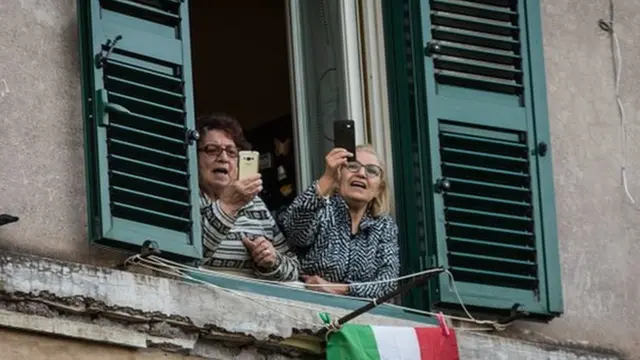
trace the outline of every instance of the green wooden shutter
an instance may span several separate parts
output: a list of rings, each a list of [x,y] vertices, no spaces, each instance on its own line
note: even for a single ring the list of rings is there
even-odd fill
[[[146,240],[154,241],[163,253],[193,259],[202,258],[198,194],[197,158],[195,140],[197,136],[195,132],[189,33],[188,1],[181,0],[87,0],[78,2],[82,60],[86,162],[90,237],[95,242],[120,248],[139,249]]]
[[[429,245],[426,241],[431,238],[426,235],[431,229],[428,219],[432,218],[431,214],[427,213],[430,208],[425,206],[425,185],[430,181],[421,175],[424,162],[428,164],[428,144],[421,140],[416,120],[417,112],[423,96],[415,80],[422,74],[420,70],[422,51],[417,51],[416,46],[421,47],[411,36],[413,24],[420,21],[419,12],[412,11],[410,0],[384,0],[383,5],[387,65],[388,71],[388,91],[390,99],[390,115],[392,127],[392,140],[396,213],[396,220],[400,229],[399,238],[401,253],[402,272],[406,274],[416,272],[432,265],[427,257]],[[414,289],[403,297],[403,304],[413,308],[424,308],[429,302],[429,293],[420,289]]]
[[[554,316],[562,312],[562,302],[547,113],[538,0],[420,0],[422,43],[425,51],[423,80],[426,93],[426,113],[418,121],[421,131],[429,136],[430,178],[437,247],[433,250],[438,263],[450,269],[456,280],[457,287],[465,305],[495,310],[508,309],[518,303],[523,311],[544,317]],[[432,300],[444,307],[459,303],[448,278],[444,274],[433,289]]]

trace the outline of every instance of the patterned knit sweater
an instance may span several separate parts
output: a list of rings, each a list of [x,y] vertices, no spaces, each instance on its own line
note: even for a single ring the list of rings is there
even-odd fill
[[[299,248],[302,273],[317,275],[328,281],[348,284],[353,283],[377,281],[397,278],[399,274],[399,248],[397,239],[398,229],[393,219],[388,215],[373,217],[367,212],[361,221],[358,232],[352,235],[351,220],[345,200],[337,194],[327,198],[319,197],[316,190],[317,182],[296,198],[292,204],[279,219],[289,242]],[[376,298],[388,293],[396,288],[395,281],[375,284],[350,285],[348,295],[369,298]]]
[[[290,250],[282,233],[270,213],[261,199],[257,197],[239,210],[234,219],[222,211],[218,201],[212,201],[205,193],[200,193],[205,265],[215,268],[233,270],[238,271],[264,279],[282,281],[294,281],[299,279],[299,262],[294,252]],[[253,239],[262,236],[271,241],[277,252],[275,269],[261,269],[254,264],[250,254],[242,242],[243,237]]]

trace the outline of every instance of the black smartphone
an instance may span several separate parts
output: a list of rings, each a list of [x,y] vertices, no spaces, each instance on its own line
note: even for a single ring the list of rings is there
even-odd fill
[[[343,148],[350,152],[354,155],[347,160],[351,161],[355,160],[356,145],[355,140],[355,122],[352,120],[335,120],[334,123],[334,148]]]

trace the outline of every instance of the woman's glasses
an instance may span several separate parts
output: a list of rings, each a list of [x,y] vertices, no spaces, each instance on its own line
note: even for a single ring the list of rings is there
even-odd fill
[[[229,158],[238,158],[238,149],[234,146],[229,146],[209,145],[205,146],[197,150],[203,152],[209,157],[216,158],[221,155],[224,150]]]
[[[347,170],[353,173],[357,172],[364,167],[365,171],[365,175],[369,178],[381,177],[383,170],[377,165],[373,164],[369,164],[365,165],[357,161],[350,161],[345,166]]]

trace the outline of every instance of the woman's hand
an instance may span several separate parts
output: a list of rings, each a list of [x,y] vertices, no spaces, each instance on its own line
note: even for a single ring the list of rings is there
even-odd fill
[[[346,295],[349,289],[347,284],[339,284],[330,282],[325,280],[319,276],[315,275],[301,275],[301,277],[307,285],[306,287],[311,290],[333,294],[342,295]]]
[[[338,180],[339,174],[341,167],[347,163],[349,157],[354,155],[342,148],[334,148],[326,155],[325,160],[326,164],[324,173],[318,181],[318,189],[321,195],[326,195],[328,192]]]
[[[249,252],[255,264],[259,267],[265,269],[272,269],[276,266],[277,260],[277,252],[273,245],[270,241],[263,237],[258,237],[253,240],[247,238],[243,238],[242,242]]]
[[[241,180],[235,181],[228,185],[220,195],[220,203],[222,210],[230,216],[235,216],[238,210],[251,201],[262,189],[262,182],[260,173]]]

